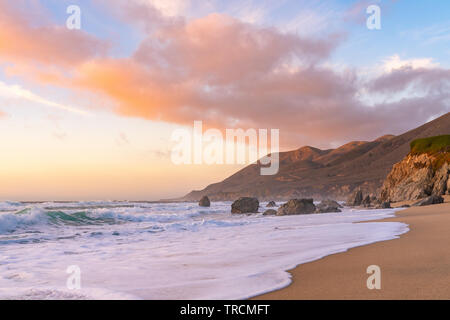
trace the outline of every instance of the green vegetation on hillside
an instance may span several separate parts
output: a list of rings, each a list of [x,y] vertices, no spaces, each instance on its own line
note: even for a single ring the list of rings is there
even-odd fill
[[[445,162],[450,163],[450,135],[441,135],[439,136],[429,137],[415,140],[410,143],[411,151],[411,155],[417,155],[425,153],[434,156],[433,167],[435,170],[441,167]]]
[[[441,152],[450,152],[450,135],[441,135],[439,136],[429,137],[415,140],[410,143],[411,151],[412,154],[420,154],[424,153],[433,154]]]

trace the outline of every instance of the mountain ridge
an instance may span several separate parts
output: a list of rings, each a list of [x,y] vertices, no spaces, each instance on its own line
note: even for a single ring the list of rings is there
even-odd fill
[[[311,146],[305,146],[292,151],[280,152],[280,171],[274,176],[261,176],[259,163],[251,164],[247,166],[220,182],[214,183],[201,190],[194,190],[178,200],[189,201],[196,201],[206,194],[211,200],[234,200],[241,196],[254,196],[264,200],[281,200],[304,197],[344,199],[357,188],[361,189],[367,194],[378,194],[385,178],[394,164],[401,161],[409,152],[410,142],[416,139],[445,134],[450,134],[450,112],[440,117],[398,136],[384,135],[372,141],[353,141],[345,144],[335,149],[322,150]]]

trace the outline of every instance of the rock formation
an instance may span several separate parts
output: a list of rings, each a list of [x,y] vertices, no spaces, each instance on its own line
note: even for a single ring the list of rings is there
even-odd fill
[[[372,202],[372,199],[370,195],[367,195],[364,199],[361,204],[365,207],[370,207]]]
[[[341,212],[340,208],[342,207],[339,203],[333,200],[330,200],[326,199],[328,200],[323,200],[321,203],[316,206],[316,213],[320,213],[337,212]]]
[[[277,206],[275,201],[271,201],[265,206],[268,207],[276,207]]]
[[[416,200],[428,197],[433,195],[438,196],[448,193],[450,168],[450,135],[415,140],[411,144],[411,152],[401,161],[393,166],[392,170],[388,175],[383,185],[381,192],[381,197],[382,201],[394,201]]]
[[[204,196],[200,199],[199,204],[199,206],[206,207],[210,207],[210,201],[208,197],[209,196]]]
[[[358,190],[348,197],[346,204],[349,206],[359,206],[362,204],[363,200],[363,195],[361,190]]]
[[[255,197],[259,199],[281,201],[285,199],[304,198],[320,199],[329,197],[334,199],[345,200],[349,194],[359,189],[365,194],[378,194],[385,178],[394,164],[402,160],[410,151],[410,142],[418,138],[450,134],[450,112],[443,116],[398,136],[384,136],[372,141],[356,141],[348,143],[338,148],[323,150],[309,146],[302,147],[288,152],[280,152],[279,172],[272,176],[260,176],[260,163],[250,164],[219,183],[214,183],[202,190],[193,191],[181,199],[185,201],[199,200],[204,195],[208,195],[211,200],[234,200],[242,196]]]
[[[375,207],[377,209],[384,209],[393,208],[391,207],[391,203],[390,201],[386,201],[384,202],[383,202]]]
[[[413,204],[413,206],[425,206],[430,205],[443,203],[444,201],[443,197],[440,196],[432,195]]]
[[[263,215],[276,215],[277,213],[277,211],[273,209],[269,209],[265,211],[264,211]]]
[[[277,213],[278,216],[287,215],[310,214],[315,212],[316,208],[313,202],[313,199],[291,199],[286,203],[279,207]]]
[[[258,212],[259,204],[259,202],[257,198],[246,197],[242,197],[232,203],[231,208],[231,213],[254,213]]]
[[[449,195],[450,195],[450,177],[447,182],[447,189],[446,194]]]

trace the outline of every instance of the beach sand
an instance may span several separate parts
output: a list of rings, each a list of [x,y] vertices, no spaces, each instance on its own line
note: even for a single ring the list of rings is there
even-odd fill
[[[396,299],[450,299],[450,197],[446,196],[444,204],[410,208],[397,212],[397,217],[381,220],[385,222],[392,221],[402,222],[409,225],[410,231],[397,239],[375,243],[365,246],[353,248],[344,253],[334,254],[313,262],[301,265],[290,271],[294,281],[286,288],[255,297],[254,299]],[[378,265],[381,269],[381,290],[368,290],[366,283],[370,275],[365,272],[369,265]]]

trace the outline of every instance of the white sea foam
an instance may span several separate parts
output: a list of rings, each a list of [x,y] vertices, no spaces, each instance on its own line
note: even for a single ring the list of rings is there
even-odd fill
[[[202,208],[193,203],[162,204],[107,201],[103,202],[47,203],[37,204],[0,204],[15,211],[0,212],[0,298],[19,299],[241,299],[283,287],[290,283],[290,277],[286,270],[307,262],[354,247],[379,241],[393,239],[408,231],[407,225],[395,222],[378,222],[356,223],[394,216],[394,210],[362,210],[346,209],[341,213],[275,217],[256,215],[231,215],[229,202],[214,202],[210,208]],[[69,265],[78,265],[81,270],[82,290],[69,290],[65,287],[68,276],[66,270]]]
[[[20,202],[8,201],[3,201],[5,202],[0,202],[0,211],[8,211],[15,210],[19,207],[23,206],[24,205]]]

